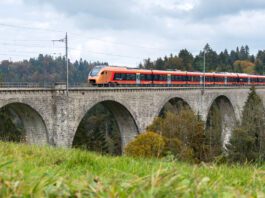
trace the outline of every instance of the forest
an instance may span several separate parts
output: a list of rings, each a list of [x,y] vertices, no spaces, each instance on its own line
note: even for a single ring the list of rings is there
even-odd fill
[[[194,55],[186,49],[180,50],[178,54],[167,56],[158,58],[153,61],[149,58],[144,60],[139,66],[141,68],[151,69],[166,70],[171,70],[194,71],[203,71],[204,53],[205,53],[206,64],[205,66],[207,72],[234,72],[239,73],[260,74],[264,74],[265,58],[265,50],[259,50],[256,55],[250,54],[250,50],[248,46],[237,47],[236,50],[231,50],[229,53],[227,49],[219,53],[215,51],[211,48],[209,44],[206,44],[203,50],[200,51],[198,55]]]

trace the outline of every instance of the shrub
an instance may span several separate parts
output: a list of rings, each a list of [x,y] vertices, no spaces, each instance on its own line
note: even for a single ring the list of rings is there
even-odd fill
[[[148,131],[150,132],[146,132],[139,135],[131,142],[126,146],[125,150],[125,154],[129,156],[138,157],[160,157],[163,152],[165,144],[163,137],[158,134]]]
[[[205,154],[204,151],[204,143],[205,139],[204,130],[204,123],[189,109],[182,108],[177,115],[171,112],[166,112],[164,118],[156,118],[154,121],[147,129],[155,132],[162,135],[165,140],[166,145],[165,146],[165,151],[170,153],[174,155],[178,159],[188,161],[199,161],[203,160]]]

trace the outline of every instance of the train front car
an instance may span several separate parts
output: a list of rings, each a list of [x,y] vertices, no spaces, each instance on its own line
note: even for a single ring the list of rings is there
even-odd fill
[[[100,74],[101,76],[102,70],[107,66],[103,65],[99,65],[101,66],[95,66],[90,72],[88,76],[88,82],[93,85],[99,84],[101,80]]]

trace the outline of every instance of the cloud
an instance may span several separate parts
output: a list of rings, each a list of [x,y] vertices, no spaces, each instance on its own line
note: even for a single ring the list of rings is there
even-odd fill
[[[193,18],[198,19],[208,19],[225,16],[226,15],[236,15],[240,13],[241,12],[255,10],[260,10],[265,9],[265,1],[263,0],[201,0],[194,3],[194,7],[192,13]]]
[[[187,0],[184,2],[180,0],[125,0],[99,0],[95,1],[75,0],[76,1],[68,0],[24,0],[25,3],[32,5],[42,6],[49,5],[53,7],[58,11],[74,19],[81,28],[86,29],[96,28],[99,29],[116,29],[120,30],[131,29],[139,29],[147,31],[152,31],[160,28],[164,26],[163,19],[177,15],[182,16],[193,8],[193,0]]]
[[[17,35],[17,31],[6,33],[3,37],[7,40],[32,38],[36,40],[41,39],[56,39],[64,37],[64,31],[68,31],[71,49],[69,54],[72,60],[82,58],[94,61],[106,61],[111,64],[135,66],[145,58],[149,57],[154,58],[167,55],[171,53],[177,53],[181,48],[186,48],[195,54],[200,51],[207,42],[212,46],[212,48],[219,51],[225,48],[232,49],[239,45],[249,44],[251,49],[255,50],[264,48],[263,35],[263,31],[265,27],[263,20],[265,16],[265,2],[258,0],[188,0],[82,0],[18,0],[24,4],[18,6],[14,6],[16,0],[9,0],[4,3],[0,2],[3,12],[0,13],[2,24],[6,21],[11,24],[15,24],[23,26],[42,27],[49,29],[62,30],[62,33],[50,32],[36,33],[34,30],[26,32],[23,28]],[[47,52],[54,51],[48,47]],[[64,53],[60,48],[58,51]],[[119,43],[124,43],[124,45],[119,45]],[[12,46],[9,51],[13,51]],[[116,54],[121,56],[111,56]],[[130,56],[133,58],[125,58]]]
[[[26,3],[34,5],[50,5],[54,7],[58,11],[64,14],[68,17],[74,18],[79,25],[84,29],[98,28],[99,29],[109,28],[128,29],[132,26],[134,27],[139,24],[143,22],[138,20],[140,16],[139,17],[140,13],[137,13],[137,9],[134,9],[134,5],[132,0],[123,1],[121,0],[107,0],[109,1],[101,0],[94,1],[74,0],[76,1],[68,0],[55,0],[51,1],[47,0],[24,0]]]
[[[61,13],[71,18],[75,21],[79,28],[90,30],[91,29],[102,29],[131,30],[142,30],[151,32],[155,32],[166,30],[171,27],[168,21],[183,20],[183,22],[204,23],[215,23],[216,20],[226,16],[235,16],[242,12],[261,10],[265,9],[265,0],[183,0],[107,0],[99,0],[95,1],[77,0],[22,0],[27,4],[40,6],[47,5],[51,6]]]

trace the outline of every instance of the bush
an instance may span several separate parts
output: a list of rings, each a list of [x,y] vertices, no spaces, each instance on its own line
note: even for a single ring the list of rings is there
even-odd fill
[[[125,154],[129,156],[138,157],[160,157],[163,152],[165,146],[165,142],[163,138],[163,137],[158,134],[149,131],[139,135],[131,142],[126,146],[125,150]]]
[[[184,108],[180,110],[178,114],[175,114],[171,112],[166,112],[164,118],[158,117],[154,121],[147,129],[155,132],[162,135],[165,141],[165,151],[170,153],[174,155],[177,159],[187,161],[202,161],[205,157],[205,153],[204,144],[205,140],[204,129],[204,124],[190,109]]]

